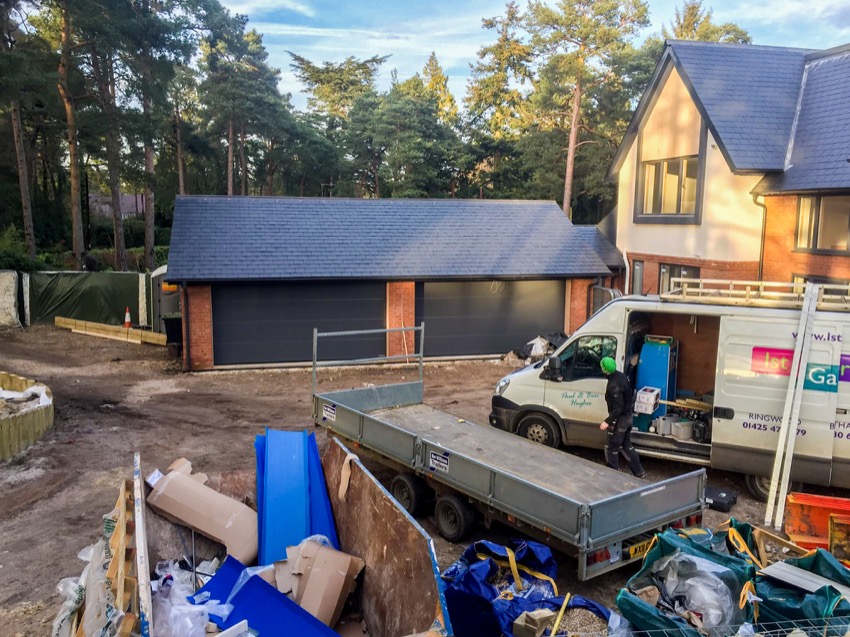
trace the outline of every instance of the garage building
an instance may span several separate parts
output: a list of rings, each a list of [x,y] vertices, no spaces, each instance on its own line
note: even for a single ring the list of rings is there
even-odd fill
[[[588,287],[612,277],[612,246],[594,229],[574,227],[554,202],[531,201],[302,198],[180,196],[176,200],[167,279],[181,286],[185,368],[193,370],[306,362],[312,358],[312,332],[411,327],[425,321],[425,357],[455,357],[503,354],[541,333],[574,329],[587,318]],[[413,352],[418,346],[412,335],[392,334],[322,341],[321,359],[364,358]]]

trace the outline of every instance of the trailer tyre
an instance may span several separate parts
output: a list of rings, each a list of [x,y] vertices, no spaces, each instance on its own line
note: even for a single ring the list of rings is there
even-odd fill
[[[427,501],[429,496],[429,489],[424,483],[422,479],[410,473],[400,473],[393,478],[390,487],[391,494],[409,514],[415,517],[421,513],[424,505]]]
[[[560,430],[552,418],[547,415],[540,413],[532,413],[523,417],[519,422],[518,431],[519,435],[531,441],[555,448],[559,448],[561,441]]]
[[[440,497],[437,501],[435,509],[436,524],[439,532],[446,540],[453,542],[460,542],[470,533],[475,521],[474,509],[462,498],[455,494],[448,494]]]
[[[769,495],[771,478],[769,477],[747,474],[745,477],[745,484],[749,493],[758,501],[763,502],[767,502]],[[803,490],[803,483],[794,481],[789,483],[789,492],[793,491],[798,492]]]

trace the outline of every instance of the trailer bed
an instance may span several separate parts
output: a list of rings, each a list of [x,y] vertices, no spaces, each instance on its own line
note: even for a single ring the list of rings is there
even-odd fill
[[[645,481],[576,456],[565,456],[561,451],[517,437],[506,438],[502,431],[492,427],[475,424],[425,404],[416,404],[366,412],[371,416],[404,428],[455,452],[502,471],[531,479],[537,484],[577,503],[587,504],[647,486]]]
[[[672,524],[702,517],[705,476],[704,468],[653,484],[593,462],[525,440],[498,429],[473,423],[423,403],[423,382],[405,383],[313,394],[313,420],[395,469],[427,477],[436,491],[452,491],[465,495],[487,519],[498,519],[579,557],[578,579],[584,580],[641,558],[652,534]]]

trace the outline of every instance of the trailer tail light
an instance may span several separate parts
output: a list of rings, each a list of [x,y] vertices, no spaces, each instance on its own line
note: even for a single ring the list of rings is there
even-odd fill
[[[600,563],[598,562],[610,561],[611,555],[608,546],[588,554],[587,559],[587,564],[590,565]]]
[[[685,521],[684,519],[680,519],[670,524],[670,528],[679,529],[681,529],[685,527]]]
[[[703,517],[701,513],[695,514],[687,517],[687,527],[698,527],[702,526],[702,521]]]

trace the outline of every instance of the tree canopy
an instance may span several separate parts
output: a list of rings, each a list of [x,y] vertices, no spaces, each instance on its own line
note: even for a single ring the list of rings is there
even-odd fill
[[[393,51],[377,51],[371,57],[313,61],[293,50],[290,67],[308,96],[306,111],[293,108],[290,95],[280,92],[281,72],[271,64],[263,37],[244,16],[232,14],[216,0],[2,0],[0,10],[0,124],[8,133],[0,137],[0,236],[5,238],[0,268],[83,267],[151,269],[165,260],[175,196],[184,194],[331,196],[531,198],[557,200],[576,222],[596,222],[614,205],[614,192],[604,175],[664,45],[659,35],[637,40],[649,20],[645,0],[574,0],[508,2],[502,15],[482,18],[481,26],[489,38],[472,63],[463,96],[451,93],[457,68],[444,69],[439,51],[423,51],[420,71],[407,78],[385,67]],[[663,37],[749,44],[750,36],[737,24],[715,24],[712,11],[699,0],[685,0],[662,30]],[[389,87],[381,83],[382,72],[390,75]]]

